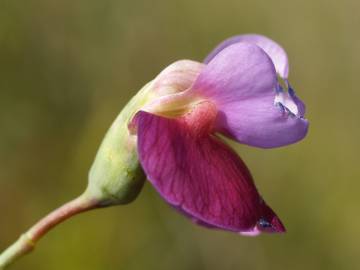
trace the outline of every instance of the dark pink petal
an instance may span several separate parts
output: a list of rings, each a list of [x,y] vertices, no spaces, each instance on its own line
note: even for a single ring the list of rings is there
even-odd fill
[[[204,61],[204,63],[208,63],[221,51],[227,47],[231,45],[236,43],[243,42],[254,44],[258,46],[264,50],[269,56],[272,60],[276,69],[277,73],[284,79],[288,78],[289,68],[288,59],[287,55],[285,51],[279,44],[272,40],[264,36],[255,34],[247,34],[245,35],[240,35],[229,38],[224,41],[220,44],[208,55]]]
[[[216,136],[210,135],[216,115],[216,108],[208,102],[204,102],[182,117],[170,119],[140,111],[134,119],[137,126],[139,159],[149,180],[168,203],[189,215],[197,222],[209,226],[237,232],[246,232],[256,230],[270,232],[284,232],[284,228],[278,218],[262,199],[256,189],[249,171],[238,155]]]
[[[237,43],[229,46],[216,55],[202,71],[190,90],[185,93],[188,95],[201,96],[213,101],[219,110],[219,116],[216,125],[216,129],[241,143],[253,146],[266,148],[283,146],[300,140],[307,134],[308,122],[300,116],[301,108],[296,107],[301,103],[293,101],[288,94],[278,93],[278,83],[274,66],[268,55],[256,45],[245,43]],[[284,104],[278,101],[278,95],[281,95]]]

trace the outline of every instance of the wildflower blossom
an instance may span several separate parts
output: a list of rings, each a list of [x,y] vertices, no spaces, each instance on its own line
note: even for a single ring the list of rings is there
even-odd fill
[[[232,231],[253,235],[262,232],[282,232],[286,230],[280,220],[264,201],[255,187],[251,174],[242,160],[217,134],[223,134],[241,143],[264,148],[277,147],[290,144],[300,140],[307,134],[308,122],[304,118],[304,106],[287,82],[288,70],[287,57],[284,50],[274,42],[262,36],[248,35],[230,39],[216,48],[199,68],[199,64],[194,63],[198,68],[198,74],[190,84],[188,89],[158,99],[144,107],[136,116],[133,123],[138,137],[138,150],[140,162],[149,180],[166,201],[200,224]],[[277,73],[289,88],[285,91],[278,80]],[[174,77],[179,81],[189,77],[183,74]]]

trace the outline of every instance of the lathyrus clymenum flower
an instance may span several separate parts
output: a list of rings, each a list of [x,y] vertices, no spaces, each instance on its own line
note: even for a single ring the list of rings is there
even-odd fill
[[[0,269],[30,250],[38,239],[54,226],[72,215],[95,208],[131,202],[138,194],[146,177],[169,204],[199,224],[209,227],[232,231],[247,235],[256,235],[262,232],[284,232],[285,229],[280,220],[262,198],[256,188],[250,173],[243,161],[217,134],[222,134],[240,143],[256,147],[269,148],[284,146],[301,140],[307,134],[308,122],[304,119],[305,107],[288,82],[288,60],[284,49],[272,40],[260,35],[243,35],[228,39],[218,46],[202,63],[186,60],[176,62],[168,67],[142,89],[121,112],[109,130],[103,141],[90,171],[88,188],[82,196],[56,210],[33,227],[0,256]]]

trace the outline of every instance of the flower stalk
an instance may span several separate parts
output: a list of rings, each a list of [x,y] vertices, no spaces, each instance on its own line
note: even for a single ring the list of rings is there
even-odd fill
[[[4,270],[8,266],[20,258],[29,253],[33,250],[37,242],[48,232],[56,226],[66,220],[75,215],[98,207],[98,202],[89,198],[87,195],[82,195],[77,198],[65,204],[53,211],[38,222],[26,232],[20,236],[20,238],[9,247],[2,253],[0,255],[0,270]]]

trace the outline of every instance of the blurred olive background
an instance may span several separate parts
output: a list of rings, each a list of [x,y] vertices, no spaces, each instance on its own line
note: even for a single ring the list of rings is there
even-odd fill
[[[319,0],[315,1],[259,0],[173,0],[92,1],[86,0],[0,0],[0,249],[6,248],[22,232],[49,211],[81,193],[86,184],[88,171],[104,133],[123,106],[144,84],[156,76],[165,66],[178,59],[192,59],[201,61],[216,44],[230,36],[243,33],[261,33],[274,39],[286,48],[290,59],[290,80],[299,95],[307,104],[307,117],[311,122],[309,134],[301,143],[280,149],[262,150],[237,144],[236,148],[253,172],[258,188],[286,225],[288,232],[284,235],[265,235],[255,238],[248,238],[225,232],[209,230],[196,226],[167,206],[148,183],[137,200],[129,205],[90,212],[76,217],[58,227],[42,240],[34,253],[18,262],[11,269],[43,270],[82,269],[162,270],[173,269],[262,269],[355,269],[360,266],[359,231],[360,225],[359,168],[360,129],[359,120],[360,2],[356,0]]]

